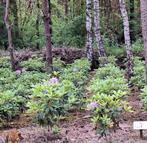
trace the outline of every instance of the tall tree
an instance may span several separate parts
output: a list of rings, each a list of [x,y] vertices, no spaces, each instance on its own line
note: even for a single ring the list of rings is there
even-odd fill
[[[6,35],[7,32],[5,26],[4,20],[5,10],[5,5],[3,0],[0,0],[0,43],[1,47],[5,47],[5,51],[7,48],[7,43],[6,45],[7,41],[7,33]]]
[[[105,57],[106,55],[105,49],[104,48],[103,41],[101,36],[100,27],[100,7],[99,0],[93,0],[94,12],[94,30],[96,41],[96,42],[98,49],[99,57]]]
[[[127,56],[127,73],[128,79],[130,78],[133,73],[133,55],[131,47],[130,32],[129,25],[128,14],[126,9],[125,0],[119,0],[120,9],[123,21],[124,30],[124,34],[125,44]]]
[[[88,60],[92,63],[93,58],[93,54],[92,41],[92,1],[90,0],[86,0],[86,29],[87,33],[86,44],[87,56]]]
[[[135,38],[134,32],[134,28],[135,24],[134,26],[134,21],[135,7],[135,0],[131,0],[129,1],[130,5],[129,3],[130,13],[130,35],[132,40],[136,39]]]
[[[64,8],[65,16],[69,15],[68,14],[68,0],[64,0]]]
[[[12,34],[13,32],[12,36],[13,34],[13,40],[16,36],[18,40],[19,36],[19,30],[18,17],[18,9],[16,0],[10,0],[10,4],[11,12],[12,13],[14,18],[14,22],[12,32],[13,30]]]
[[[10,53],[11,63],[12,70],[15,70],[15,65],[14,50],[12,40],[12,26],[9,21],[9,12],[10,6],[9,8],[10,4],[10,0],[5,0],[6,5],[5,8],[5,19],[4,17],[6,27],[7,29],[8,39],[9,49]]]
[[[39,0],[37,0],[37,5],[36,3],[37,7],[37,12],[36,25],[36,32],[37,40],[36,45],[36,49],[39,49],[40,45],[38,39],[39,41],[40,33],[39,28],[40,14],[40,5]]]
[[[147,0],[140,0],[141,4],[141,14],[142,28],[142,32],[144,43],[144,51],[145,61],[146,75],[146,85],[147,83]]]
[[[52,52],[51,37],[51,21],[50,23],[51,19],[51,13],[49,12],[51,7],[50,6],[50,0],[43,0],[43,5],[42,3],[43,9],[42,7],[43,11],[43,15],[44,27],[45,31],[46,47],[46,65],[47,71],[51,71],[52,69]]]

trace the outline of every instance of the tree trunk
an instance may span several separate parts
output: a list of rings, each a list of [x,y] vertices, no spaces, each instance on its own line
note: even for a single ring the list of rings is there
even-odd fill
[[[142,28],[142,32],[144,43],[144,51],[145,61],[146,75],[146,85],[147,83],[147,0],[140,0],[141,2],[141,14]]]
[[[46,65],[47,71],[52,71],[52,53],[51,38],[51,24],[50,26],[51,16],[49,12],[50,10],[49,4],[50,6],[49,2],[50,4],[50,0],[43,0],[43,18],[45,30],[46,47]]]
[[[64,0],[64,6],[65,16],[68,16],[68,0]]]
[[[12,40],[12,27],[10,23],[9,22],[9,18],[8,20],[9,15],[9,11],[10,1],[8,0],[4,1],[6,2],[5,13],[5,18],[4,19],[7,30],[8,38],[9,49],[10,53],[11,65],[13,72],[15,69],[15,64],[14,51],[13,53],[14,50]]]
[[[20,35],[19,33],[19,29],[18,18],[18,10],[16,0],[10,0],[11,10],[12,13],[14,17],[14,23],[13,30],[12,30],[14,34],[13,33],[13,38],[16,38],[18,39]],[[15,39],[13,39],[13,40],[14,40]]]
[[[99,6],[99,0],[93,0],[94,10],[94,30],[96,41],[96,42],[98,49],[99,57],[106,57],[106,54],[103,43],[100,31],[100,12],[99,8],[100,4]]]
[[[130,0],[130,6],[129,4],[130,10],[130,36],[132,40],[135,40],[134,29],[134,25],[135,27],[134,23],[134,19],[135,5],[135,1],[134,0]]]
[[[127,71],[128,81],[129,79],[133,73],[133,56],[131,47],[130,32],[129,25],[128,14],[126,8],[125,1],[123,0],[119,0],[120,9],[123,21],[124,31],[125,47],[126,47],[127,59],[128,63],[127,61]]]
[[[90,0],[86,0],[86,27],[87,35],[86,44],[87,56],[88,60],[92,63],[93,58],[93,54],[92,41],[92,1]]]
[[[39,41],[38,40],[40,35],[39,26],[40,12],[40,7],[39,0],[37,0],[37,12],[36,25],[36,32],[37,40],[36,45],[36,49],[39,49],[40,47]]]

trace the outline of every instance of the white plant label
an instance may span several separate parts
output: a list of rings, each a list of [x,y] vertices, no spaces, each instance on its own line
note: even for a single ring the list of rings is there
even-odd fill
[[[133,129],[138,130],[146,130],[147,128],[147,121],[134,121],[133,124]]]

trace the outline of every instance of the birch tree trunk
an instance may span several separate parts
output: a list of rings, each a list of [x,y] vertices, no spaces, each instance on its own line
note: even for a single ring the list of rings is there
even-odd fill
[[[126,9],[125,0],[119,0],[120,9],[123,21],[124,30],[124,34],[125,44],[127,56],[127,73],[128,79],[130,78],[133,73],[133,55],[131,47],[130,32],[129,25],[128,14]]]
[[[140,0],[141,2],[141,14],[142,28],[142,32],[144,43],[144,51],[145,61],[146,75],[146,85],[147,83],[147,0]]]
[[[100,7],[99,0],[93,0],[94,12],[94,30],[96,41],[96,45],[97,43],[99,57],[106,57],[106,53],[104,48],[103,41],[101,36],[100,27],[100,8],[99,10]]]
[[[86,0],[86,29],[87,33],[86,44],[87,56],[88,60],[92,63],[93,59],[93,55],[92,40],[92,0]]]
[[[52,53],[51,38],[51,26],[50,24],[51,16],[49,12],[50,10],[49,4],[50,6],[49,2],[51,1],[47,0],[43,0],[43,18],[45,30],[46,47],[46,65],[47,71],[52,71]]]
[[[15,65],[14,50],[12,40],[12,26],[9,22],[9,11],[10,7],[9,9],[10,3],[10,1],[9,0],[5,0],[5,5],[6,3],[5,10],[5,15],[4,19],[7,31],[8,37],[8,43],[9,47],[7,48],[9,48],[11,63],[11,67],[14,72],[15,70]]]

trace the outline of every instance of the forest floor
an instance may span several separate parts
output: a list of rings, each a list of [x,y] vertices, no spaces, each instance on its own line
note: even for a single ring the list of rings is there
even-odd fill
[[[133,129],[133,121],[147,120],[147,112],[143,110],[142,105],[143,107],[143,105],[139,97],[139,92],[138,88],[134,87],[131,88],[131,93],[128,97],[127,100],[132,108],[134,112],[129,113],[123,115],[120,124],[120,128],[116,132],[112,132],[111,135],[106,138],[102,137],[101,139],[97,134],[96,136],[94,126],[91,122],[90,119],[90,114],[88,111],[82,110],[71,113],[70,117],[64,121],[62,121],[60,126],[61,130],[60,135],[51,135],[46,127],[41,127],[36,125],[32,123],[31,115],[24,114],[20,116],[21,117],[17,120],[12,122],[8,124],[8,129],[3,130],[3,132],[8,132],[12,130],[10,129],[16,128],[20,131],[24,139],[19,143],[147,143],[147,130],[144,131],[144,139],[140,139],[139,135],[139,131]],[[85,87],[85,96],[90,96]],[[89,74],[89,80],[93,77],[94,73]],[[1,138],[1,134],[0,137]]]
[[[21,133],[24,139],[19,143],[147,143],[147,131],[144,131],[144,139],[140,139],[139,135],[139,131],[133,130],[133,121],[143,120],[147,120],[147,112],[143,110],[141,100],[140,102],[139,95],[139,91],[137,88],[133,87],[131,90],[131,95],[129,95],[127,99],[129,103],[132,107],[134,111],[134,112],[128,114],[124,114],[121,120],[120,125],[120,129],[117,130],[116,133],[111,133],[111,135],[106,138],[101,138],[97,135],[95,133],[94,127],[91,123],[90,120],[90,116],[88,111],[78,111],[74,113],[71,113],[70,119],[66,120],[61,123],[61,134],[56,136],[49,133],[47,128],[43,127],[36,126],[32,124],[30,124],[31,119],[29,115],[23,115],[15,122],[10,123],[11,128],[18,128],[18,129]],[[11,130],[6,130],[3,132],[7,132]]]

